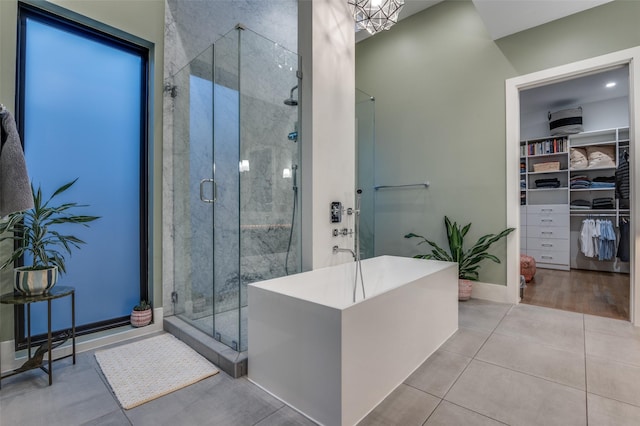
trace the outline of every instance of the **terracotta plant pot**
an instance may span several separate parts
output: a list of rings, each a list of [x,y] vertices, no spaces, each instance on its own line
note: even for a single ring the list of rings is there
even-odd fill
[[[54,266],[49,268],[36,270],[28,269],[30,267],[19,267],[14,269],[14,289],[25,295],[40,295],[49,291],[55,284],[57,280],[58,272],[58,268]]]
[[[459,301],[466,301],[470,299],[472,291],[473,283],[473,281],[464,279],[459,279],[459,295],[458,297]]]
[[[138,311],[134,310],[131,312],[131,316],[130,320],[133,327],[142,327],[147,325],[151,322],[152,318],[152,310],[147,308],[146,310]]]

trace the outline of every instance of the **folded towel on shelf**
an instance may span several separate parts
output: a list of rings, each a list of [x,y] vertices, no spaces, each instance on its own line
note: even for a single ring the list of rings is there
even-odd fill
[[[556,178],[546,178],[544,179],[537,179],[535,180],[535,184],[536,188],[556,188],[560,187],[560,181]]]
[[[2,131],[0,155],[0,218],[15,212],[27,210],[33,207],[33,197],[30,182],[28,176],[24,154],[14,118],[10,112],[5,110],[0,112]]]
[[[583,169],[588,167],[588,160],[587,153],[585,148],[571,148],[570,153],[570,168],[574,170],[579,169]]]
[[[592,185],[590,181],[580,180],[573,181],[573,179],[570,184],[570,188],[573,189],[587,189],[591,187]]]
[[[595,182],[595,181],[590,184],[591,188],[598,189],[614,189],[615,187],[615,183],[613,182]]]
[[[588,159],[588,168],[612,167],[616,167],[615,154],[615,147],[612,145],[604,145],[600,146],[590,146],[586,147],[586,151]]]
[[[613,198],[607,197],[604,197],[600,198],[594,198],[592,201],[592,208],[595,209],[613,209],[614,207],[614,202]]]
[[[579,200],[574,200],[570,202],[570,209],[575,209],[586,210],[591,209],[591,202],[587,200],[577,199]]]
[[[592,179],[593,182],[600,182],[615,183],[615,176],[599,176]]]

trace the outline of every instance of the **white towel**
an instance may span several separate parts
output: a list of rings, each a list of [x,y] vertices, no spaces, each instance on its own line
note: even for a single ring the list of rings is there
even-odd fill
[[[23,211],[33,208],[33,194],[28,176],[24,154],[14,118],[7,110],[1,114],[2,122],[2,147],[0,151],[0,218],[15,212]]]

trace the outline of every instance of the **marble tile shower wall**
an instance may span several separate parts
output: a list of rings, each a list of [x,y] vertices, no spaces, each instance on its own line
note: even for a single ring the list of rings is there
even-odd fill
[[[241,129],[217,128],[216,141],[222,136],[218,133],[241,131],[244,143],[239,155],[250,162],[252,172],[237,175],[238,149],[216,145],[216,161],[235,165],[235,180],[230,174],[225,185],[242,189],[234,196],[227,196],[222,204],[216,204],[216,222],[216,229],[220,229],[213,255],[211,249],[213,214],[211,209],[200,209],[194,197],[199,197],[193,185],[211,165],[206,155],[199,155],[194,148],[204,150],[211,149],[209,142],[191,140],[189,135],[198,132],[205,134],[212,129],[194,129],[192,123],[194,110],[207,111],[202,105],[211,105],[205,94],[193,100],[193,91],[187,96],[172,97],[169,90],[164,96],[163,223],[163,302],[165,315],[172,315],[171,291],[175,290],[190,298],[192,292],[212,298],[211,275],[216,274],[217,311],[238,306],[237,295],[238,260],[243,280],[249,282],[282,275],[289,229],[282,225],[290,221],[293,194],[291,179],[282,179],[282,169],[291,167],[297,148],[294,143],[287,141],[287,133],[297,125],[291,115],[291,108],[282,104],[294,83],[275,78],[270,81],[258,80],[264,74],[264,61],[273,61],[274,50],[264,49],[275,44],[270,42],[244,53],[252,60],[243,74]],[[297,0],[279,0],[267,2],[259,0],[216,1],[196,0],[167,0],[165,21],[165,82],[189,88],[190,69],[183,69],[199,56],[210,57],[206,51],[215,41],[241,23],[254,32],[292,51],[297,49]],[[233,92],[216,86],[215,97],[233,96]],[[294,250],[290,265],[299,263]],[[218,107],[216,114],[234,114]],[[272,108],[276,98],[283,108]],[[240,259],[232,254],[239,252],[241,246],[243,251]],[[293,247],[300,239],[294,232]],[[212,256],[216,257],[214,273]],[[205,124],[212,121],[200,117]],[[242,216],[238,219],[238,204]],[[221,172],[216,164],[216,175]]]

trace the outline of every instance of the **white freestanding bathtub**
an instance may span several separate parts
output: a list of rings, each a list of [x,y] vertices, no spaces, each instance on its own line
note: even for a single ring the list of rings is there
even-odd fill
[[[248,286],[248,379],[313,420],[327,426],[356,424],[400,384],[455,332],[458,326],[458,304],[457,263],[386,256],[361,261],[367,298],[363,301],[360,287],[356,303],[352,302],[355,262],[252,284]]]

